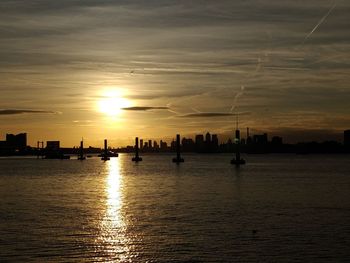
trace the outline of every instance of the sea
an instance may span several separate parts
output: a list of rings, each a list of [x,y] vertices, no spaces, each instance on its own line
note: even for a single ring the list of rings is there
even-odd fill
[[[245,155],[246,165],[238,167],[229,164],[233,156],[229,154],[192,154],[184,155],[185,162],[178,165],[172,162],[173,154],[153,154],[143,155],[143,161],[138,163],[131,162],[132,155],[120,154],[118,158],[112,158],[107,162],[95,157],[82,161],[73,158],[69,160],[48,160],[32,158],[0,158],[0,262],[350,262],[350,155],[299,155],[289,154]]]

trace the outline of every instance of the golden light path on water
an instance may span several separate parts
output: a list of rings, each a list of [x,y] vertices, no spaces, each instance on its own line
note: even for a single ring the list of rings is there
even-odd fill
[[[111,160],[105,163],[107,173],[105,190],[106,192],[106,211],[101,224],[101,234],[99,240],[102,243],[103,257],[104,262],[115,262],[115,260],[123,262],[128,262],[130,258],[130,241],[127,235],[127,225],[123,216],[123,180],[120,167],[120,158],[111,158]]]

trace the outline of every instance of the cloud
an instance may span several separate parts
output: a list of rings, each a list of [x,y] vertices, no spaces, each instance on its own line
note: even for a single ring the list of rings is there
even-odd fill
[[[131,111],[142,111],[159,110],[167,110],[170,108],[166,107],[157,107],[141,106],[138,106],[134,107],[130,107],[122,108],[122,110]]]
[[[11,115],[28,114],[57,114],[58,112],[51,111],[37,110],[18,109],[1,109],[0,111],[0,115]]]
[[[251,126],[272,127],[280,122],[309,127],[330,123],[312,116],[318,123],[309,121],[308,115],[301,114],[297,119],[288,113],[297,110],[314,110],[318,116],[328,111],[336,121],[343,115],[349,115],[348,102],[350,98],[349,85],[349,21],[350,1],[337,0],[337,7],[314,32],[302,47],[298,46],[329,9],[332,1],[254,0],[239,1],[225,0],[218,1],[156,0],[60,0],[0,0],[0,81],[1,93],[0,104],[5,108],[17,107],[35,110],[39,104],[44,109],[61,109],[68,113],[63,116],[67,121],[84,119],[87,115],[94,120],[96,103],[100,97],[93,96],[106,86],[126,89],[125,97],[137,105],[165,105],[170,109],[154,107],[131,107],[123,110],[141,114],[146,111],[153,116],[164,117],[164,126],[178,117],[184,123],[196,123],[196,129],[211,127],[210,123],[233,119],[224,106],[239,104],[238,111],[252,111],[255,115],[245,119]],[[34,113],[20,111],[10,112],[2,111],[1,115],[24,114],[29,124]],[[242,97],[237,92],[242,85],[246,88]],[[350,122],[338,121],[338,125],[342,127]],[[205,112],[193,112],[190,108],[198,108]],[[155,132],[168,132],[167,126]],[[9,119],[3,125],[13,125]],[[150,124],[149,133],[154,128]]]
[[[202,112],[198,113],[191,113],[182,115],[178,115],[177,117],[182,118],[203,118],[203,117],[207,118],[220,117],[224,117],[242,115],[246,115],[251,113],[249,112],[240,112],[236,113],[218,112]]]

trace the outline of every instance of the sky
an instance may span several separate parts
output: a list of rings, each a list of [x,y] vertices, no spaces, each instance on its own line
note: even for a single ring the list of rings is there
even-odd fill
[[[269,136],[280,135],[287,141],[341,139],[343,130],[350,128],[350,1],[346,0],[290,0],[195,0],[147,0],[142,1],[96,0],[0,0],[0,140],[8,133],[27,132],[29,144],[36,145],[36,141],[59,140],[64,147],[78,145],[83,136],[86,145],[101,146],[106,137],[112,146],[132,145],[135,137],[171,140],[178,133],[187,137],[206,132],[217,133],[222,140],[233,135],[238,115],[240,129],[250,128],[253,134],[267,132]]]

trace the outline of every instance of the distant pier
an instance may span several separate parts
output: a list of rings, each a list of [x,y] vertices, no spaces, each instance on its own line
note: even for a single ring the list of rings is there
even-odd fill
[[[139,139],[137,136],[135,139],[135,157],[132,158],[133,163],[134,162],[138,162],[142,161],[142,159],[139,155]]]
[[[78,160],[82,160],[81,161],[86,159],[86,157],[84,155],[83,140],[81,140],[80,144],[79,153]]]
[[[181,149],[180,142],[180,136],[181,135],[177,134],[176,139],[176,154],[177,154],[175,158],[174,157],[172,161],[177,164],[179,164],[183,162],[184,162],[184,161],[183,157],[182,159],[180,153]]]
[[[42,160],[44,157],[44,142],[42,141],[38,141],[37,144],[37,159],[41,158]]]
[[[108,155],[107,140],[106,138],[104,141],[104,151],[102,155],[101,160],[105,161],[110,160],[110,157]]]
[[[233,164],[237,166],[243,165],[247,162],[245,160],[241,158],[240,153],[240,130],[236,128],[235,137],[236,152],[235,159],[234,157],[231,161],[231,164]]]

